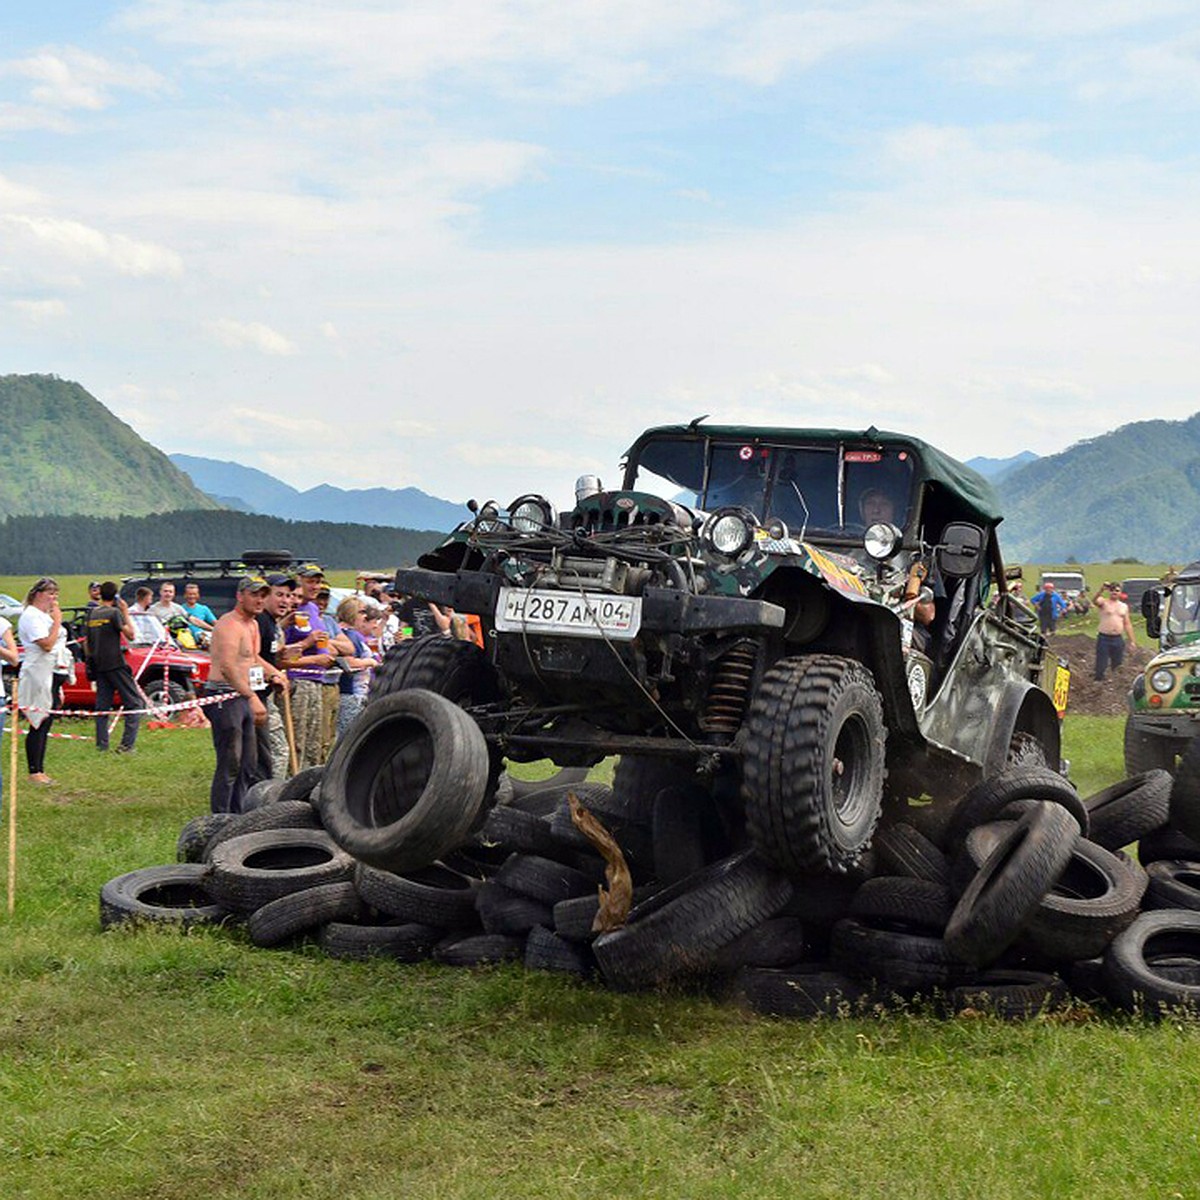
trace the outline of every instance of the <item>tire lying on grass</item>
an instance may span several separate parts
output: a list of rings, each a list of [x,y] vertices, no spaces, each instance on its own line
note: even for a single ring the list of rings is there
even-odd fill
[[[176,857],[178,862],[199,863],[203,861],[206,849],[216,832],[233,819],[233,814],[223,813],[205,813],[190,820],[182,827],[176,843]]]
[[[401,876],[360,862],[355,868],[355,883],[363,900],[381,913],[413,923],[448,929],[468,927],[476,922],[475,901],[477,886],[474,881],[439,864],[416,869]]]
[[[252,943],[261,947],[275,946],[294,936],[317,928],[331,921],[349,920],[361,914],[364,905],[352,882],[344,881],[311,887],[283,896],[260,907],[250,916],[247,927]]]
[[[215,899],[232,912],[247,914],[282,896],[323,884],[351,880],[355,861],[337,846],[325,832],[319,830],[281,829],[242,835],[221,844],[212,853],[210,888]]]
[[[464,842],[483,812],[490,774],[488,748],[476,722],[454,703],[440,695],[419,689],[406,689],[370,702],[336,746],[321,781],[320,814],[325,827],[340,847],[364,863],[396,872],[427,866]]]
[[[1106,991],[1112,1001],[1132,1011],[1141,1011],[1150,1016],[1162,1016],[1177,1008],[1200,1012],[1200,911],[1164,910],[1141,914],[1129,927],[1115,938],[1104,956],[1104,975]],[[1187,963],[1195,964],[1189,971]]]
[[[203,861],[210,862],[217,848],[225,842],[233,838],[253,833],[287,829],[320,830],[320,821],[315,809],[308,802],[294,800],[283,802],[278,801],[265,804],[249,812],[233,815],[216,829],[209,839],[203,853]]]
[[[705,972],[713,966],[720,950],[779,911],[791,897],[792,883],[749,850],[723,860],[655,894],[631,910],[625,927],[599,936],[593,944],[593,951],[609,985],[623,990],[658,985],[680,975]]]
[[[100,925],[106,929],[120,924],[141,923],[168,924],[184,928],[220,922],[230,914],[216,900],[211,890],[209,869],[201,864],[184,863],[143,868],[121,875],[105,883],[100,892]]]
[[[321,927],[318,939],[320,946],[330,957],[355,960],[362,960],[379,957],[405,963],[427,961],[433,948],[446,935],[444,930],[396,919],[382,924],[366,924],[332,921]]]

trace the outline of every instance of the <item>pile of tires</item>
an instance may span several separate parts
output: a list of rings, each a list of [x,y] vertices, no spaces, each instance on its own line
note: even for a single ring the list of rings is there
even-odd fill
[[[178,864],[130,872],[101,889],[101,923],[166,922],[184,926],[243,921],[253,943],[269,948],[314,938],[330,955],[467,966],[515,962],[624,990],[696,985],[732,995],[760,1013],[804,1017],[873,1010],[921,999],[955,1013],[967,1010],[1026,1017],[1078,999],[1150,1014],[1200,1006],[1200,778],[1150,770],[1083,800],[1067,780],[1041,766],[1018,767],[971,787],[953,806],[909,806],[885,819],[857,873],[784,872],[747,849],[745,831],[726,819],[710,791],[666,762],[626,757],[618,765],[611,788],[570,769],[534,785],[499,774],[483,745],[435,695],[412,691],[377,701],[378,721],[328,765],[281,784],[259,784],[257,808],[236,817],[198,816],[179,833]],[[629,871],[632,900],[623,924],[602,930],[600,886],[606,882],[605,862],[571,817],[572,795],[612,834]]]

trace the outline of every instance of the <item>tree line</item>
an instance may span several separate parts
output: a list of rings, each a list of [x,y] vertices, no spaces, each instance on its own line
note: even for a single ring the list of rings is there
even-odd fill
[[[304,522],[233,511],[182,510],[140,517],[42,516],[9,516],[0,525],[0,575],[69,574],[132,571],[135,561],[238,557],[247,550],[287,550],[332,569],[384,569],[414,563],[418,556],[444,540],[443,533],[334,522]]]

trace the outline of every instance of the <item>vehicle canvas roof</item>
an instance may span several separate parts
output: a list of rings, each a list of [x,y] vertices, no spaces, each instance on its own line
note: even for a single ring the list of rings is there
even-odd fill
[[[1190,583],[1188,584],[1200,583],[1200,561],[1196,561],[1182,568],[1175,576],[1174,583]]]
[[[687,425],[658,426],[645,431],[626,452],[626,460],[636,455],[644,443],[658,437],[690,437],[700,439],[810,445],[850,443],[858,447],[893,447],[911,451],[920,465],[916,483],[935,483],[946,489],[987,524],[995,524],[1004,519],[998,497],[988,480],[976,471],[921,439],[908,435],[870,428],[863,430],[701,424],[694,422]]]

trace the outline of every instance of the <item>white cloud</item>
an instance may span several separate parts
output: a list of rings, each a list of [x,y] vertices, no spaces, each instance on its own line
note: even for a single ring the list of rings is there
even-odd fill
[[[56,112],[52,112],[33,106],[0,101],[0,133],[26,132],[36,130],[44,130],[61,133],[69,133],[75,128],[74,124],[67,118]]]
[[[69,310],[65,302],[60,299],[49,299],[45,300],[10,300],[10,306],[29,320],[38,323],[59,318],[67,315]]]
[[[9,214],[0,217],[0,225],[7,224],[10,229],[25,234],[27,238],[70,260],[93,260],[107,263],[121,274],[137,278],[156,277],[174,278],[182,274],[183,266],[181,256],[166,247],[116,234],[109,234],[78,221],[54,217]]]
[[[209,330],[221,343],[230,348],[253,348],[267,355],[286,356],[295,354],[297,350],[295,343],[285,335],[260,322],[241,322],[226,317],[207,322]]]
[[[146,65],[114,63],[74,46],[46,48],[30,56],[0,63],[0,75],[20,77],[30,81],[29,96],[34,105],[60,110],[102,110],[113,102],[113,91],[130,90],[141,93],[154,93],[164,86],[163,77]]]

